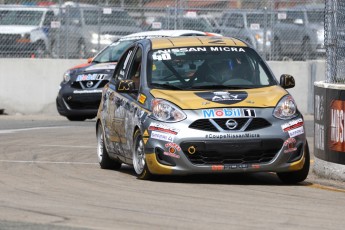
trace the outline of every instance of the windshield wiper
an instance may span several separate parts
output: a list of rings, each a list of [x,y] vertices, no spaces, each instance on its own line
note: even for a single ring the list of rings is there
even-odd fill
[[[183,89],[176,86],[169,84],[165,84],[151,83],[151,85],[157,87],[157,88],[166,89],[180,90]]]

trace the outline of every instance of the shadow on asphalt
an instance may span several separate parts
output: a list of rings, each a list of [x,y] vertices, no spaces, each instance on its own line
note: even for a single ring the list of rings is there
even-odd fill
[[[167,183],[195,184],[204,184],[243,185],[247,185],[280,186],[309,186],[313,184],[306,181],[293,185],[283,184],[279,179],[275,173],[261,173],[240,173],[218,174],[206,174],[184,175],[177,176],[173,175],[159,175],[161,176],[153,175],[150,182]],[[122,165],[121,169],[117,170],[120,173],[124,173],[133,176],[133,178],[137,178],[133,168],[127,165]]]

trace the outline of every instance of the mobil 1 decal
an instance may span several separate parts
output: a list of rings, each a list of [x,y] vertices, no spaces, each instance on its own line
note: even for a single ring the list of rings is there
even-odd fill
[[[248,96],[247,92],[243,91],[217,91],[215,92],[196,92],[195,94],[200,97],[206,100],[218,103],[225,104],[235,104],[240,102],[246,99]]]

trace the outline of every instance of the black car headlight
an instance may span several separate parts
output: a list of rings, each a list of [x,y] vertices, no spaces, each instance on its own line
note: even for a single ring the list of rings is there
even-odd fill
[[[63,76],[63,83],[68,83],[69,82],[71,78],[70,74],[71,74],[70,70],[69,70],[65,72]]]

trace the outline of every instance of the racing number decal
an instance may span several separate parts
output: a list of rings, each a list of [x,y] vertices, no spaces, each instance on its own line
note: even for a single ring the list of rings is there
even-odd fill
[[[243,112],[245,117],[256,117],[255,110],[253,109],[244,109]]]
[[[153,60],[159,60],[157,61],[166,60],[171,60],[171,55],[168,53],[157,53],[157,52],[152,55]]]

